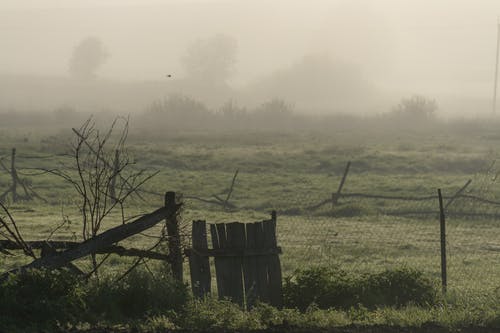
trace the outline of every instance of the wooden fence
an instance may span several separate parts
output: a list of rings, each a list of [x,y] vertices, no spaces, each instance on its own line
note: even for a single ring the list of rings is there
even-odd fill
[[[208,247],[207,223],[203,221],[194,221],[192,231],[192,248],[188,250],[191,275],[191,283],[194,295],[198,297],[203,297],[211,292],[212,279],[209,258],[214,257],[217,290],[219,298],[227,298],[239,304],[245,308],[250,308],[259,300],[278,307],[282,307],[282,276],[279,256],[281,249],[277,246],[276,231],[276,212],[273,212],[270,220],[253,223],[227,223],[209,224],[212,249]]]
[[[42,249],[41,256],[30,263],[0,274],[0,281],[4,280],[9,274],[22,272],[28,269],[39,268],[57,269],[71,264],[76,260],[94,254],[116,254],[122,256],[129,256],[167,261],[171,265],[174,277],[182,282],[182,267],[183,261],[180,241],[179,224],[177,216],[182,203],[177,201],[175,192],[166,192],[165,197],[165,205],[150,213],[146,214],[131,222],[123,224],[107,230],[83,242],[63,241],[26,241],[20,238],[0,240],[0,252],[6,255],[13,255],[8,250],[20,250],[27,249],[31,251],[35,249]],[[166,223],[169,255],[151,250],[135,249],[128,249],[118,245],[117,243],[151,228],[164,220]],[[58,252],[59,248],[64,251]]]

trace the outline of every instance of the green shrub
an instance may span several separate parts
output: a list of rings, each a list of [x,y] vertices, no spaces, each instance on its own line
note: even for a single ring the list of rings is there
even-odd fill
[[[170,274],[165,273],[155,276],[143,270],[137,269],[118,282],[116,276],[112,276],[96,281],[92,280],[87,283],[80,277],[66,270],[51,271],[47,270],[31,270],[23,274],[11,275],[4,281],[0,283],[0,329],[25,328],[54,327],[70,323],[72,324],[85,321],[92,323],[103,322],[126,322],[148,316],[159,318],[174,311],[179,312],[183,310],[189,298],[187,286],[173,279]]]
[[[398,307],[410,304],[424,306],[435,304],[438,299],[438,294],[434,282],[423,274],[421,271],[404,267],[386,271],[379,273],[366,275],[361,281],[361,298],[362,302],[365,306],[372,307],[387,305],[396,306]]]
[[[66,323],[78,320],[79,315],[85,311],[84,293],[80,279],[67,270],[52,271],[46,270],[31,270],[22,274],[11,275],[4,281],[0,283],[0,326],[4,329],[8,327],[49,326],[54,326],[60,323]]]
[[[358,300],[353,298],[356,296],[357,282],[352,276],[338,267],[317,267],[297,271],[294,277],[285,278],[285,283],[283,288],[284,300],[286,306],[300,309],[302,311],[306,310],[311,304],[316,304],[318,307],[323,309],[331,307],[348,308],[353,304],[357,304]]]
[[[348,273],[338,267],[317,267],[297,271],[295,276],[286,278],[283,290],[285,305],[303,311],[313,304],[321,309],[335,308],[346,309],[354,307],[361,307],[373,308],[387,306],[393,306],[398,307],[410,304],[425,306],[438,303],[438,294],[434,283],[421,272],[410,268],[399,268],[374,274],[356,275],[352,273]]]
[[[112,321],[120,321],[141,318],[147,315],[159,315],[171,311],[179,311],[184,307],[189,297],[187,286],[172,278],[170,274],[161,274],[157,276],[152,276],[149,272],[140,269],[136,269],[118,282],[115,276],[105,278],[98,282],[95,281],[89,285],[89,290],[87,298],[87,302],[89,305],[89,320],[93,321],[98,319]]]

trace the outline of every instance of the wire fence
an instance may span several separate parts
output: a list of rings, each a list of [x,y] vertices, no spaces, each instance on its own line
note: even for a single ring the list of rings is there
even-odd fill
[[[236,201],[232,199],[238,188],[238,171],[232,176],[224,195],[203,196],[192,193],[184,194],[185,207],[205,212],[210,222],[220,222],[218,212],[226,213],[226,218],[237,216],[240,222],[253,222],[258,219],[252,217],[254,213],[270,212],[271,208],[278,212],[278,244],[283,248],[282,265],[285,276],[291,274],[297,269],[313,265],[338,265],[344,269],[362,273],[371,272],[404,265],[420,269],[436,279],[440,279],[440,237],[437,189],[428,189],[427,195],[397,195],[389,193],[377,193],[349,192],[342,189],[347,177],[347,166],[338,189],[334,193],[302,192],[285,192],[279,197],[268,197],[266,206],[255,203],[244,205],[245,197],[239,193]],[[444,195],[447,227],[448,274],[450,290],[460,290],[464,292],[495,292],[500,286],[500,201],[496,198],[494,188],[499,172],[491,168]],[[41,156],[40,164],[47,168],[58,157]],[[36,170],[19,168],[18,174],[37,178]],[[164,196],[160,192],[146,188],[142,193],[153,196]],[[185,220],[184,234],[189,235],[190,220]],[[212,216],[206,212],[214,212]]]
[[[416,267],[439,281],[441,277],[440,226],[437,196],[429,200],[411,201],[394,204],[395,199],[365,198],[361,201],[355,196],[345,195],[346,200],[338,201],[337,208],[328,207],[331,213],[320,215],[312,213],[305,216],[283,216],[279,221],[279,241],[284,250],[283,261],[285,270],[290,271],[310,265],[339,265],[344,269],[365,273],[403,266]],[[446,209],[446,237],[448,280],[449,289],[456,292],[492,293],[497,291],[500,286],[500,235],[499,206],[495,201],[464,194],[456,198]],[[359,213],[356,207],[370,207],[375,211],[370,214]],[[370,199],[375,202],[367,203]]]

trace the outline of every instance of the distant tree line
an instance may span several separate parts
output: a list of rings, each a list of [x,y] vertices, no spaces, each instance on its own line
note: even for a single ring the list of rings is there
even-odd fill
[[[382,127],[386,125],[416,128],[422,126],[427,126],[437,121],[437,104],[434,100],[418,95],[405,98],[390,111],[379,115],[363,117],[343,114],[316,116],[308,116],[303,112],[298,112],[293,105],[282,99],[272,99],[252,108],[241,106],[231,100],[217,108],[209,108],[204,104],[190,97],[181,95],[172,95],[164,99],[153,103],[138,119],[142,126],[176,129],[216,129],[220,128],[233,129],[280,129],[319,128],[358,127],[364,124],[368,124]]]
[[[305,110],[298,111],[293,104],[281,99],[271,99],[253,107],[240,106],[235,100],[230,100],[219,107],[211,108],[192,97],[176,94],[154,102],[142,112],[131,115],[131,129],[147,130],[152,133],[160,133],[166,129],[170,131],[183,130],[271,130],[275,131],[302,130],[365,130],[388,129],[392,130],[403,129],[427,129],[444,124],[437,116],[438,107],[436,101],[419,95],[404,98],[393,108],[389,111],[378,115],[362,116],[343,114],[307,115]],[[76,110],[69,106],[63,106],[49,112],[22,112],[22,110],[0,110],[0,128],[23,126],[29,127],[31,125],[53,127],[70,128],[79,124],[92,114],[98,123],[103,123],[116,117],[118,112],[106,111],[91,112]]]

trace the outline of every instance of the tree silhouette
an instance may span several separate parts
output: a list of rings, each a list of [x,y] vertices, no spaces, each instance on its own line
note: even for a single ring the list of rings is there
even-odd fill
[[[97,69],[106,61],[108,56],[100,39],[93,37],[88,37],[83,40],[74,48],[72,56],[70,60],[69,69],[71,75],[76,78],[81,79],[91,79],[95,78]]]
[[[229,77],[233,74],[234,66],[236,62],[237,44],[236,40],[232,37],[225,35],[219,34],[207,39],[199,39],[189,46],[185,55],[182,59],[182,63],[186,71],[188,79],[197,81],[201,83],[215,84],[217,85],[226,84]]]

